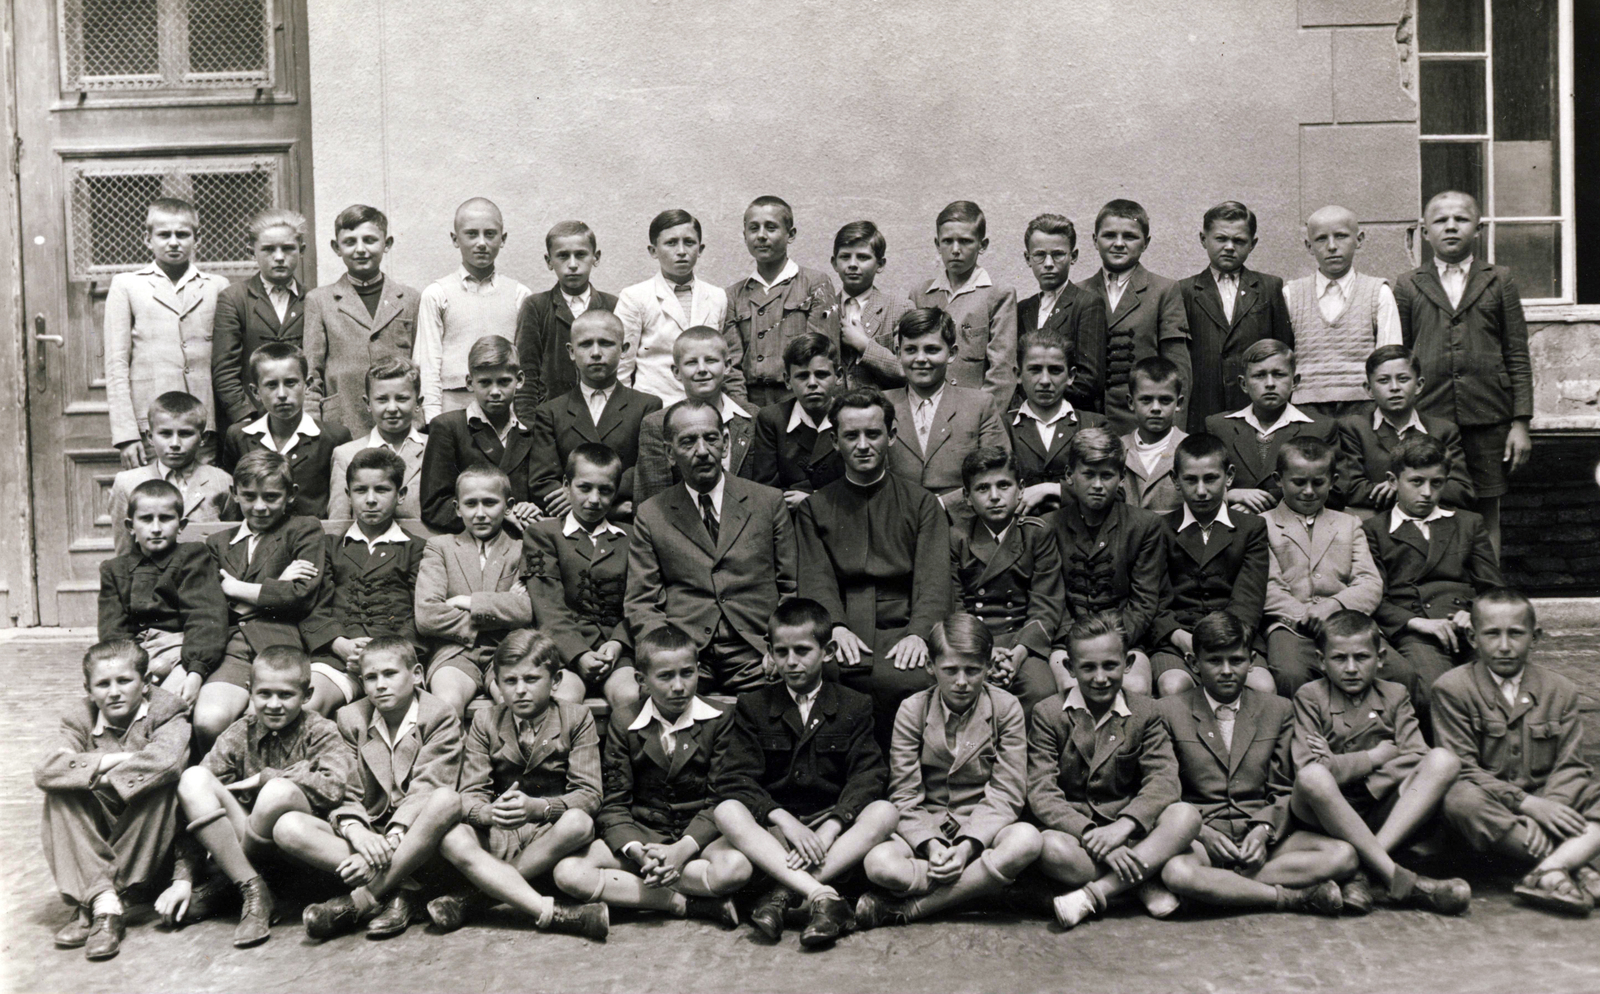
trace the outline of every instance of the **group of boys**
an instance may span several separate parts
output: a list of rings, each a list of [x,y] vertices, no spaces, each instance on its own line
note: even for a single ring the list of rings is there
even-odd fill
[[[743,218],[754,273],[725,291],[696,279],[701,224],[685,211],[663,211],[648,231],[660,275],[611,297],[588,282],[601,251],[587,225],[563,221],[545,239],[556,287],[537,295],[494,270],[505,227],[493,203],[470,199],[454,219],[462,268],[418,294],[382,273],[388,221],[370,206],[340,212],[332,244],[348,274],[309,293],[294,278],[305,222],[289,211],[264,211],[248,232],[260,274],[220,292],[192,267],[197,219],[187,203],[157,200],[148,215],[153,267],[116,278],[107,311],[107,370],[124,470],[111,490],[119,553],[101,566],[100,639],[84,660],[88,699],[63,722],[63,743],[40,767],[47,855],[74,916],[56,942],[114,956],[124,933],[122,894],[174,868],[156,907],[174,925],[239,904],[238,946],[266,940],[276,909],[255,863],[285,855],[339,877],[350,893],[305,909],[309,934],[397,935],[420,911],[448,931],[489,903],[507,903],[543,928],[603,939],[612,905],[738,923],[732,897],[760,870],[771,882],[747,917],[772,940],[793,922],[808,947],[1006,891],[1023,904],[1040,894],[1069,929],[1131,890],[1159,917],[1183,901],[1363,914],[1378,900],[1460,914],[1471,896],[1466,881],[1422,878],[1393,859],[1437,812],[1473,846],[1533,862],[1516,893],[1538,906],[1586,914],[1600,894],[1600,797],[1579,754],[1575,690],[1530,661],[1533,607],[1499,579],[1497,494],[1528,452],[1527,339],[1510,273],[1473,261],[1476,204],[1441,193],[1423,218],[1435,261],[1391,285],[1353,270],[1361,229],[1348,210],[1318,210],[1305,227],[1317,274],[1288,284],[1247,269],[1256,219],[1241,203],[1218,204],[1202,221],[1208,270],[1177,284],[1143,270],[1150,218],[1136,202],[1111,201],[1094,223],[1103,272],[1071,284],[1077,232],[1065,217],[1040,215],[1023,238],[1041,293],[1019,303],[977,263],[988,244],[982,210],[958,200],[935,221],[942,272],[899,305],[874,285],[887,245],[870,221],[842,227],[832,256],[843,290],[789,258],[794,212],[778,197],[757,198]],[[182,353],[215,311],[217,389],[164,375],[164,333]],[[584,700],[598,695],[610,710],[603,740]],[[185,528],[213,523],[203,544],[179,540]],[[853,906],[835,886],[871,882]]]

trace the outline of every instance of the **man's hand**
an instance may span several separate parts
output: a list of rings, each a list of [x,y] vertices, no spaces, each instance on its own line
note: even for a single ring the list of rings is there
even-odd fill
[[[1431,619],[1418,616],[1411,619],[1405,625],[1406,630],[1413,631],[1431,637],[1442,644],[1452,654],[1459,650],[1457,628],[1451,619]]]
[[[1239,864],[1242,860],[1241,851],[1230,838],[1211,826],[1202,826],[1198,839],[1206,851],[1213,865],[1220,867],[1227,867]]]
[[[1568,805],[1552,799],[1529,794],[1524,796],[1519,809],[1521,813],[1529,817],[1549,835],[1564,840],[1578,836],[1587,830],[1588,823],[1584,816]]]
[[[510,515],[524,530],[542,517],[538,504],[531,501],[522,501],[512,506],[509,510]]]
[[[771,819],[774,826],[778,828],[791,851],[790,858],[791,868],[798,869],[820,865],[826,856],[827,848],[815,832],[789,813],[780,809],[772,812]],[[796,856],[801,860],[798,866],[792,865]]]
[[[835,625],[832,632],[833,639],[838,651],[838,662],[841,667],[851,668],[863,665],[862,655],[872,655],[872,649],[844,625]]]
[[[234,793],[240,793],[258,789],[260,785],[260,773],[226,785],[226,789]]]
[[[1244,867],[1253,868],[1263,864],[1266,858],[1270,833],[1270,826],[1258,823],[1252,827],[1239,848],[1239,861]]]
[[[192,884],[186,880],[173,880],[155,900],[155,909],[160,916],[163,924],[172,928],[182,922],[187,911],[192,893]]]
[[[138,468],[146,465],[146,461],[143,441],[137,439],[119,444],[121,468],[126,469]]]
[[[927,664],[929,656],[927,644],[921,637],[914,635],[906,635],[889,650],[888,657],[896,669],[903,670],[919,668]]]
[[[305,579],[314,579],[319,575],[319,571],[315,565],[308,560],[298,559],[290,563],[278,577],[279,581],[290,582]]]
[[[572,507],[569,497],[564,487],[558,487],[545,495],[542,502],[549,517],[561,517],[567,514]]]
[[[1039,483],[1024,488],[1021,499],[1020,514],[1031,514],[1037,508],[1049,501],[1059,501],[1061,496],[1061,485],[1058,481],[1051,483]]]
[[[1509,429],[1502,461],[1509,463],[1508,472],[1514,473],[1521,469],[1527,462],[1531,454],[1532,447],[1527,419],[1518,419],[1512,421]]]
[[[1225,499],[1230,506],[1238,507],[1250,512],[1259,514],[1271,509],[1278,503],[1278,498],[1274,497],[1271,493],[1264,490],[1251,488],[1228,489]]]
[[[1397,491],[1397,486],[1395,481],[1386,478],[1373,486],[1369,493],[1368,498],[1375,509],[1386,510],[1393,504]]]
[[[1120,817],[1109,825],[1088,830],[1083,837],[1083,847],[1096,861],[1105,862],[1111,852],[1124,845],[1136,827],[1136,823],[1131,818]]]
[[[799,490],[786,490],[784,493],[784,498],[787,508],[792,511],[796,508],[810,496],[810,492]]]

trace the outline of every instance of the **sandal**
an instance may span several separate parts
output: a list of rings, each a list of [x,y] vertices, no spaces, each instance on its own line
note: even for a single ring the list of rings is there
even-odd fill
[[[1528,905],[1542,909],[1565,914],[1586,917],[1593,910],[1594,899],[1582,889],[1568,872],[1556,869],[1550,869],[1542,871],[1535,870],[1526,875],[1513,889],[1514,896]]]

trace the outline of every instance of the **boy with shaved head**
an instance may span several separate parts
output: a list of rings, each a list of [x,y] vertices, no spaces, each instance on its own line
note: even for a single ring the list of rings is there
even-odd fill
[[[451,240],[460,253],[461,264],[456,272],[436,280],[423,291],[419,304],[413,358],[421,372],[423,412],[428,422],[444,411],[464,410],[473,399],[467,384],[467,354],[473,343],[483,336],[497,335],[516,342],[520,307],[533,292],[521,283],[496,272],[495,262],[508,237],[500,210],[492,201],[477,196],[462,203],[455,211]]]
[[[1316,262],[1318,272],[1286,283],[1283,290],[1294,330],[1297,364],[1301,379],[1294,399],[1299,407],[1334,419],[1349,413],[1367,400],[1362,373],[1365,357],[1376,347],[1400,343],[1400,322],[1393,292],[1386,281],[1354,270],[1355,256],[1365,237],[1358,220],[1350,209],[1332,205],[1315,210],[1305,223],[1305,247]]]

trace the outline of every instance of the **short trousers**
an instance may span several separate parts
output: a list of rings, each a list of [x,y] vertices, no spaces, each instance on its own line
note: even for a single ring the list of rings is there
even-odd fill
[[[484,693],[486,686],[484,676],[484,666],[492,655],[493,649],[489,647],[470,648],[461,646],[445,646],[436,652],[425,668],[425,681],[431,681],[438,671],[445,668],[456,670],[472,678],[478,694]]]
[[[494,826],[476,829],[479,841],[487,853],[504,862],[513,862],[532,844],[553,828],[553,822],[533,823],[529,822],[511,830]]]
[[[361,696],[361,685],[348,672],[337,658],[318,658],[311,662],[310,668],[312,675],[321,675],[336,687],[342,694],[346,704],[353,702],[357,697]]]
[[[1364,780],[1346,785],[1342,791],[1342,795],[1352,808],[1370,829],[1375,832],[1379,830],[1392,812],[1401,794],[1400,785],[1396,785],[1380,798],[1374,798],[1366,789]],[[1291,813],[1291,824],[1293,828],[1325,835],[1327,830],[1319,826],[1306,823]]]
[[[204,681],[207,685],[220,683],[237,686],[249,691],[252,681],[252,673],[251,668],[255,653],[242,631],[234,630],[228,639],[223,657],[216,668]]]
[[[1492,498],[1504,495],[1509,489],[1506,464],[1503,460],[1504,450],[1511,426],[1509,421],[1495,425],[1461,426],[1460,434],[1468,471],[1478,498]]]

